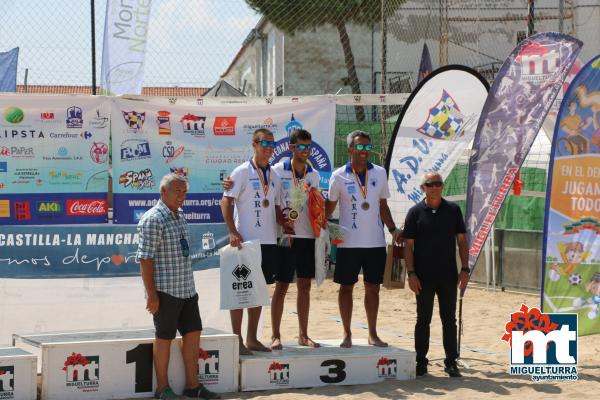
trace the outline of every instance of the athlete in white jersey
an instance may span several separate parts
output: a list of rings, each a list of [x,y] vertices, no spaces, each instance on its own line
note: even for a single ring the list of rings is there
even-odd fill
[[[267,129],[257,129],[253,135],[253,142],[254,154],[253,158],[234,169],[231,176],[238,184],[224,192],[221,208],[229,233],[230,246],[241,247],[243,241],[259,239],[261,244],[262,261],[261,265],[266,282],[271,285],[275,280],[275,274],[278,266],[281,262],[279,249],[276,243],[276,210],[280,197],[280,184],[279,177],[271,169],[268,163],[275,147],[274,135]],[[241,336],[241,327],[244,309],[230,310],[233,333],[238,335],[240,339],[240,355],[247,355],[252,354],[251,350],[262,351],[271,351],[257,339],[257,331],[262,307],[248,308],[248,321],[246,341],[245,346]]]
[[[311,279],[315,277],[315,235],[311,224],[307,202],[298,211],[292,207],[290,196],[294,187],[303,188],[306,184],[306,191],[314,188],[318,190],[320,178],[319,174],[308,162],[312,146],[312,139],[309,131],[298,129],[291,132],[289,145],[293,158],[282,161],[273,167],[281,179],[281,207],[287,219],[284,223],[290,224],[293,231],[291,247],[282,248],[283,261],[278,268],[276,276],[276,284],[271,307],[272,331],[272,341],[271,348],[276,351],[282,348],[280,328],[284,305],[284,301],[289,285],[293,280],[295,272],[297,278],[297,310],[299,326],[298,344],[303,346],[316,347],[321,346],[310,338],[307,333],[310,302]]]
[[[385,169],[368,161],[369,153],[372,149],[371,139],[368,133],[361,131],[353,131],[347,137],[348,153],[351,161],[333,172],[330,181],[326,215],[331,215],[339,200],[340,206],[340,225],[345,227],[344,240],[337,248],[334,281],[340,284],[338,300],[344,331],[344,338],[340,347],[351,347],[351,320],[353,304],[353,288],[358,279],[358,275],[362,267],[365,289],[365,303],[369,332],[369,344],[381,347],[388,345],[378,337],[376,327],[379,302],[379,292],[385,266],[386,253],[383,223],[387,226],[396,243],[401,233],[395,226],[386,199],[390,197]]]
[[[283,212],[279,214],[281,224],[287,229],[283,232],[293,238],[290,247],[281,248],[282,256],[282,261],[278,266],[275,276],[276,285],[272,300],[271,310],[272,330],[272,340],[271,349],[279,351],[282,347],[280,329],[285,296],[295,273],[297,278],[297,310],[299,325],[298,345],[316,347],[321,347],[309,337],[307,332],[310,302],[311,279],[315,277],[315,235],[311,224],[307,203],[298,210],[292,208],[291,199],[291,194],[294,188],[306,186],[306,190],[319,189],[320,175],[308,162],[312,146],[312,139],[309,131],[298,129],[291,132],[289,145],[292,152],[292,159],[286,159],[275,165],[272,169],[279,176],[281,183],[281,191],[280,206]],[[235,180],[228,176],[223,185],[225,189],[229,190],[235,186]]]

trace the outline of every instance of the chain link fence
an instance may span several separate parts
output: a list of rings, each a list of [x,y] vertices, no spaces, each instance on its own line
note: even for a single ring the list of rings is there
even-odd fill
[[[198,96],[217,84],[229,95],[263,96],[336,94],[409,93],[416,87],[423,46],[428,45],[434,69],[447,64],[460,64],[474,67],[491,82],[510,51],[529,31],[558,31],[577,37],[585,43],[580,58],[584,63],[600,52],[600,0],[280,0],[152,0],[147,40],[143,94],[178,96]],[[107,0],[22,0],[18,1],[0,0],[0,52],[20,47],[17,82],[19,92],[70,93],[92,93],[94,70],[99,84]],[[530,199],[513,200],[537,211],[530,216],[538,228],[529,231],[508,221],[510,216],[500,216],[503,228],[497,229],[495,253],[499,263],[497,281],[501,284],[531,288],[533,279],[524,283],[517,270],[506,271],[516,257],[540,266],[543,197],[550,144],[546,141],[533,147],[521,176]],[[353,129],[366,130],[374,136],[377,151],[373,160],[383,165],[387,144],[402,104],[374,105],[368,101],[352,106],[337,106],[335,166],[346,162],[345,135]],[[449,178],[453,183],[452,196],[466,192],[466,157]],[[121,0],[119,4],[127,6],[151,1]]]

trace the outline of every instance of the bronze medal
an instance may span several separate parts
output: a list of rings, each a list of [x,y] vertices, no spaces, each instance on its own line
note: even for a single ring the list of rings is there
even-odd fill
[[[263,199],[262,204],[263,208],[268,208],[270,203],[268,199]]]
[[[361,208],[366,211],[366,209],[367,211],[370,207],[369,203],[365,201],[361,204]]]
[[[298,211],[293,209],[289,212],[288,216],[290,220],[294,221],[298,219],[299,215]]]

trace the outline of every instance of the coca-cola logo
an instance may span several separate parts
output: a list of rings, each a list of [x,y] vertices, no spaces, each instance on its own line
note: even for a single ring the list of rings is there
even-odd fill
[[[102,199],[82,199],[78,200],[67,200],[67,216],[92,216],[103,215],[107,214],[107,204],[106,200]]]

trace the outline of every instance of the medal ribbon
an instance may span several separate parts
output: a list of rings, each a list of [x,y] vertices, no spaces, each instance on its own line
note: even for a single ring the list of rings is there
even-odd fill
[[[298,179],[296,176],[296,172],[293,166],[290,161],[290,165],[292,170],[292,175],[295,188],[296,187],[298,187],[301,181],[304,181],[306,177],[307,170],[307,166],[305,164],[303,174],[301,179]]]
[[[365,202],[366,202],[367,197],[368,187],[367,183],[368,181],[368,167],[365,171],[365,185],[362,185],[358,176],[358,174],[355,170],[353,166],[352,165],[352,170],[356,181],[361,191],[361,193]]]
[[[270,184],[270,170],[268,170],[266,182],[266,184],[265,185],[265,180],[263,176],[263,172],[262,169],[259,170],[258,166],[254,164],[254,160],[250,160],[251,164],[256,171],[259,178],[260,179],[264,194],[264,198],[266,199],[267,198]]]

